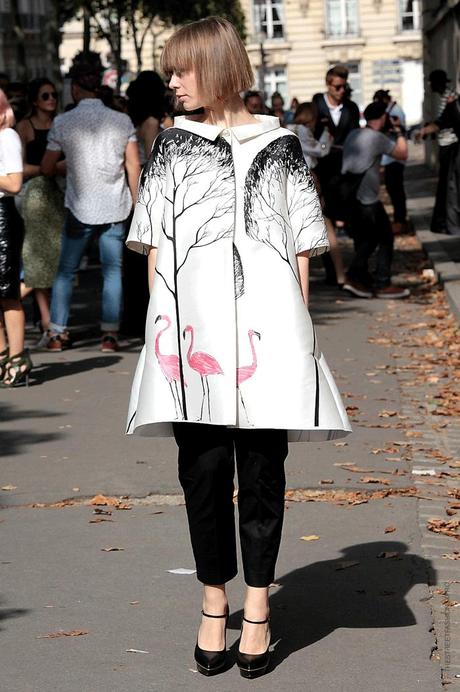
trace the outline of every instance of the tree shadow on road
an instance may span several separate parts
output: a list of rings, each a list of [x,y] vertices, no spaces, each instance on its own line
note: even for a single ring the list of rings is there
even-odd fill
[[[32,385],[40,385],[54,380],[72,376],[97,369],[111,367],[117,364],[122,360],[122,356],[108,355],[100,355],[102,356],[85,358],[75,361],[57,361],[49,363],[44,363],[34,368],[31,375]]]
[[[56,440],[62,435],[56,432],[45,432],[17,429],[11,429],[10,423],[18,420],[29,419],[42,419],[63,415],[59,412],[41,410],[22,410],[18,407],[2,402],[0,405],[0,420],[3,426],[0,430],[0,457],[6,457],[16,455],[24,452],[27,447]],[[36,422],[33,426],[37,427]]]
[[[414,585],[435,583],[435,573],[430,562],[416,555],[407,552],[408,547],[404,543],[384,541],[349,546],[342,550],[343,556],[337,559],[318,562],[297,569],[275,581],[281,586],[270,598],[272,641],[275,645],[270,669],[275,668],[292,654],[313,644],[340,628],[365,628],[408,627],[416,624],[415,617],[405,600],[405,596]],[[229,628],[239,629],[243,613],[240,611],[230,616]],[[237,641],[233,648],[239,646]]]
[[[8,608],[4,607],[5,599],[2,597],[0,597],[0,631],[4,630],[3,624],[6,620],[23,616],[31,611],[29,609],[19,608]]]

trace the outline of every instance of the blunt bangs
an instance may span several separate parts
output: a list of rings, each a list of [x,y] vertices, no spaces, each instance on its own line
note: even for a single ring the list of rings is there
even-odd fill
[[[194,70],[200,94],[211,101],[224,100],[236,93],[246,91],[252,86],[254,79],[253,73],[245,47],[234,26],[227,20],[217,17],[211,17],[182,26],[166,43],[161,58],[161,69],[169,79],[175,71],[175,74]]]

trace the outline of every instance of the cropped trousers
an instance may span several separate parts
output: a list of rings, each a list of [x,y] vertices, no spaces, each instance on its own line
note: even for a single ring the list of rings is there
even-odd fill
[[[238,507],[240,540],[245,581],[248,586],[265,587],[273,583],[283,524],[285,481],[284,462],[288,454],[287,431],[266,429],[239,429],[204,424],[173,423],[174,433],[179,450],[178,457],[179,480],[184,491],[192,547],[195,559],[198,580],[207,585],[225,584],[237,574],[236,538],[233,501],[235,460],[238,474]]]

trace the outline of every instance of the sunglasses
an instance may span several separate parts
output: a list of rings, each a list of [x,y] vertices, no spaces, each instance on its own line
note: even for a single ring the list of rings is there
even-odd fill
[[[57,99],[57,92],[53,91],[54,92],[43,92],[45,93],[41,94],[40,99],[44,101],[48,101],[51,97],[52,98],[55,100]]]
[[[337,91],[345,90],[346,89],[346,85],[330,85]]]

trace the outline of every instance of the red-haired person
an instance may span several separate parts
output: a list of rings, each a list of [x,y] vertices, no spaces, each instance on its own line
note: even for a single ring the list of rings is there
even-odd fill
[[[24,349],[25,318],[20,298],[20,263],[23,238],[23,224],[15,205],[14,196],[21,190],[23,175],[22,146],[19,136],[13,128],[15,121],[13,112],[4,92],[0,89],[0,387],[10,387],[27,382],[32,365],[28,351]]]

